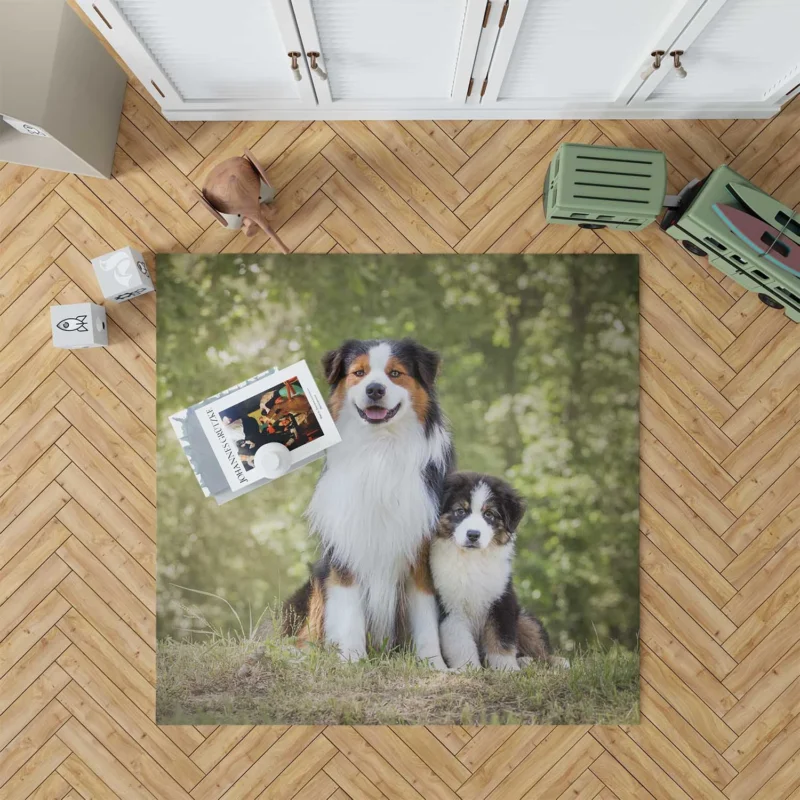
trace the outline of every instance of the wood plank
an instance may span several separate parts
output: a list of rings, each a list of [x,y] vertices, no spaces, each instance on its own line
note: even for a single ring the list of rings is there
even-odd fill
[[[179,169],[151,142],[149,138],[126,117],[122,115],[118,133],[117,146],[123,151],[159,186],[186,212],[198,202],[198,189],[186,175]]]
[[[58,774],[64,778],[70,786],[74,788],[72,792],[82,798],[90,798],[100,800],[114,800],[118,796],[104,783],[73,753],[58,767]],[[70,796],[69,800],[73,800]]]
[[[148,500],[154,505],[156,501],[155,482],[155,472],[129,445],[116,431],[112,428],[84,401],[75,392],[71,391],[56,404],[58,411],[84,438],[93,442],[98,452],[114,465],[117,470]]]
[[[642,537],[640,548],[640,564],[663,590],[690,610],[690,616],[714,639],[719,643],[723,642],[737,630],[735,626],[703,592],[694,584],[646,537]]]
[[[468,160],[469,156],[442,130],[441,123],[423,120],[419,121],[404,120],[399,122],[449,173],[454,173]]]
[[[41,309],[49,304],[70,281],[57,265],[53,264],[34,280],[30,284],[26,290],[0,315],[0,348],[5,348],[9,343],[28,323],[32,321]]]
[[[641,440],[645,446],[642,448],[644,461],[656,474],[660,475],[664,482],[702,519],[720,536],[736,521],[736,517],[707,489],[697,477],[672,454],[646,429],[642,429]]]
[[[154,796],[77,720],[73,717],[59,730],[58,738],[65,743],[75,756],[87,766],[87,772],[80,774],[81,784],[92,790],[101,789],[106,785],[114,793],[114,797],[124,800],[155,800]],[[99,772],[103,777],[100,788],[91,776],[96,777]],[[69,769],[75,770],[74,763]]]
[[[443,167],[397,122],[381,120],[365,122],[365,126],[427,187],[430,187],[439,199],[451,210],[465,200],[469,193],[466,188]],[[459,227],[459,231],[464,229]]]
[[[681,716],[668,703],[648,682],[642,681],[642,713],[649,722],[663,734],[667,742],[672,744],[701,771],[704,776],[719,789],[725,788],[737,774],[735,769]],[[631,727],[628,731],[629,735],[642,746],[642,741],[637,737],[635,728]],[[643,748],[651,754],[658,753],[659,746]],[[651,726],[644,723],[641,727],[643,731],[651,731]]]
[[[642,532],[667,556],[670,562],[676,566],[718,606],[722,606],[736,594],[736,589],[701,556],[646,500],[642,499],[640,506],[640,524]]]
[[[745,588],[753,590],[743,592],[735,598],[738,602],[728,606],[723,610],[732,620],[740,620],[740,627],[725,641],[723,646],[734,658],[742,659],[795,608],[800,600],[800,569],[797,564],[799,560],[795,550],[787,553],[782,551],[761,571],[756,580],[750,582]],[[788,573],[789,577],[782,581],[783,575]],[[773,589],[777,583],[779,588]]]
[[[147,90],[133,78],[120,124],[112,181],[97,181],[0,163],[0,653],[0,794],[31,800],[178,797],[205,800],[262,797],[557,798],[561,800],[694,797],[735,800],[800,798],[800,676],[800,356],[797,326],[702,260],[690,255],[654,225],[634,234],[546,225],[541,195],[545,172],[561,140],[666,149],[670,193],[714,164],[731,163],[791,207],[800,206],[799,101],[772,120],[505,120],[325,122],[321,121],[167,122]],[[276,227],[297,252],[421,252],[638,253],[641,261],[642,500],[642,724],[607,730],[499,726],[327,729],[153,725],[153,684],[156,675],[154,526],[156,296],[108,306],[112,347],[68,353],[51,347],[48,304],[101,299],[89,258],[130,243],[154,266],[154,251],[275,252],[272,242],[221,228],[198,203],[197,187],[215,164],[253,147],[278,192],[272,211]],[[126,486],[127,508],[111,484]],[[69,754],[51,770],[47,756]]]
[[[82,615],[91,621],[92,625],[107,639],[148,682],[153,682],[155,678],[156,662],[155,653],[151,645],[147,643],[128,626],[76,573],[72,572],[57,586],[57,593]]]
[[[73,427],[63,434],[57,444],[72,462],[92,480],[117,506],[123,510],[140,529],[154,537],[155,523],[155,507],[145,499],[108,459],[103,457],[95,447]]]
[[[185,174],[189,174],[203,160],[200,155],[129,83],[123,103],[123,115],[129,119],[145,136]]]
[[[4,312],[28,287],[35,280],[48,268],[69,244],[56,229],[50,228],[24,256],[9,270],[0,279],[0,313]]]
[[[354,185],[337,173],[324,184],[323,190],[333,201],[349,221],[342,220],[338,215],[333,217],[333,227],[338,221],[340,230],[344,225],[346,241],[352,239],[354,246],[365,248],[369,253],[367,241],[374,242],[380,250],[386,253],[414,253],[417,249],[385,217],[374,210],[371,205],[366,204],[363,197]],[[347,236],[348,221],[357,229],[351,230]],[[366,239],[358,235],[358,230],[363,231]],[[352,221],[358,218],[358,224]]]
[[[377,157],[375,153],[376,147],[369,139],[377,141],[373,135],[351,138],[350,146],[338,137],[323,149],[324,157],[373,204],[411,243],[422,251],[435,252],[452,252],[451,241],[455,243],[464,232],[460,221],[439,201],[434,201],[413,176],[398,168],[386,173],[392,178],[391,182],[380,175],[370,166],[386,149],[381,143]],[[363,159],[359,153],[364,153],[370,160]],[[334,129],[341,133],[334,124]]]
[[[647,392],[642,392],[640,402],[640,418],[643,425],[673,454],[678,453],[683,465],[719,500],[735,489],[736,483],[726,470],[705,452]]]
[[[753,538],[749,545],[729,564],[724,573],[725,577],[736,587],[741,588],[760,569],[767,563],[771,556],[783,546],[785,542],[790,541],[800,528],[800,494],[765,528]]]
[[[640,376],[641,388],[656,400],[673,421],[680,425],[694,441],[702,447],[731,474],[733,474],[725,460],[735,449],[735,445],[705,413],[688,397],[646,356],[641,356],[640,361]]]
[[[279,739],[287,729],[285,726],[271,726],[267,727],[255,727],[192,789],[191,794],[194,800],[217,800],[231,788]]]
[[[67,687],[59,696],[67,708],[95,735],[94,731],[104,731],[103,738],[109,749],[117,758],[121,758],[123,753],[130,753],[131,757],[146,758],[145,753],[164,769],[159,771],[153,764],[152,771],[162,779],[166,773],[184,790],[191,789],[203,776],[202,771],[157,727],[153,721],[119,690],[101,670],[73,644],[59,659],[59,664],[73,679],[74,683]],[[140,745],[132,751],[122,736],[108,736],[111,730],[125,733]],[[189,796],[176,789],[167,796],[183,797]],[[174,785],[165,781],[165,789]]]
[[[146,210],[152,216],[184,247],[189,247],[203,230],[164,190],[121,149],[117,147],[113,164],[112,175]],[[159,240],[164,237],[158,232]],[[133,207],[132,203],[127,201],[129,207]],[[159,252],[164,248],[158,246]]]
[[[731,395],[726,388],[739,377],[725,362],[711,346],[666,303],[646,285],[640,287],[640,300],[643,317],[663,336],[668,337],[676,350],[731,402]]]

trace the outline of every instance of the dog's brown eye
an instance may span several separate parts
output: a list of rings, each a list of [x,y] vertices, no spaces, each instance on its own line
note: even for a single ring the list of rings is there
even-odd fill
[[[366,374],[364,369],[359,369],[355,371],[354,371],[353,375],[357,377],[362,377]]]
[[[459,507],[454,510],[453,513],[454,518],[458,520],[463,519],[466,515],[466,509]]]
[[[398,378],[402,374],[400,371],[396,370],[391,370],[389,374],[390,378]]]
[[[496,514],[492,511],[487,509],[484,513],[484,517],[487,522],[491,523],[495,521],[496,519]]]

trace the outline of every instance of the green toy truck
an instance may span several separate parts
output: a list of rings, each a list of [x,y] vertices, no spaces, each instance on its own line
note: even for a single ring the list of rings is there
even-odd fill
[[[549,167],[545,181],[544,200],[547,221],[555,223],[572,223],[584,228],[598,228],[607,227],[625,230],[639,230],[654,222],[662,210],[666,189],[667,173],[664,153],[653,150],[640,150],[565,143],[561,146]]]
[[[768,306],[784,310],[790,319],[800,323],[800,272],[778,263],[787,248],[793,251],[795,263],[800,242],[800,220],[791,209],[783,207],[728,166],[720,166],[702,180],[692,180],[678,196],[666,196],[666,156],[659,151],[572,144],[562,144],[548,169],[544,184],[543,197],[546,218],[549,223],[573,224],[586,228],[612,228],[626,230],[639,230],[654,222],[666,205],[667,209],[660,223],[661,229],[697,257],[707,257],[712,265],[758,296]],[[757,217],[764,231],[772,231],[771,244],[761,247],[760,241],[750,242],[735,232],[723,217],[738,211]],[[769,219],[756,209],[746,207],[732,188],[757,197],[780,210],[776,219]]]
[[[711,264],[750,291],[757,292],[763,303],[774,308],[784,308],[787,316],[795,322],[800,322],[800,276],[774,265],[767,259],[761,257],[727,226],[713,208],[715,204],[723,204],[745,210],[738,198],[728,187],[732,185],[743,185],[760,190],[728,166],[721,166],[712,171],[705,179],[690,186],[679,196],[679,204],[676,208],[668,209],[659,226],[671,237],[681,242],[685,249],[699,257],[707,256]]]

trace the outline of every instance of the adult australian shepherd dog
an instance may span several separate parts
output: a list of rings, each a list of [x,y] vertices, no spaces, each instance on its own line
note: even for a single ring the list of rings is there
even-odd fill
[[[324,553],[308,581],[287,603],[286,630],[303,640],[324,641],[336,647],[344,660],[356,660],[366,655],[368,646],[393,646],[410,640],[418,656],[437,668],[445,669],[439,642],[437,607],[428,564],[430,541],[437,523],[443,483],[454,462],[451,440],[436,398],[435,384],[440,362],[438,354],[410,339],[349,341],[323,357],[324,374],[331,388],[329,406],[343,440],[326,453],[327,460],[307,512],[312,531],[320,537]]]

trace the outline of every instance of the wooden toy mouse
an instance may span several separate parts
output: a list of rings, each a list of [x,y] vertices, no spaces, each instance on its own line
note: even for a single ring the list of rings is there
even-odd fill
[[[266,174],[250,151],[245,149],[244,156],[228,158],[220,163],[210,172],[205,182],[200,198],[208,210],[223,226],[234,229],[242,227],[247,236],[253,236],[259,227],[275,241],[282,253],[287,254],[289,250],[270,225],[266,204],[275,196]]]

